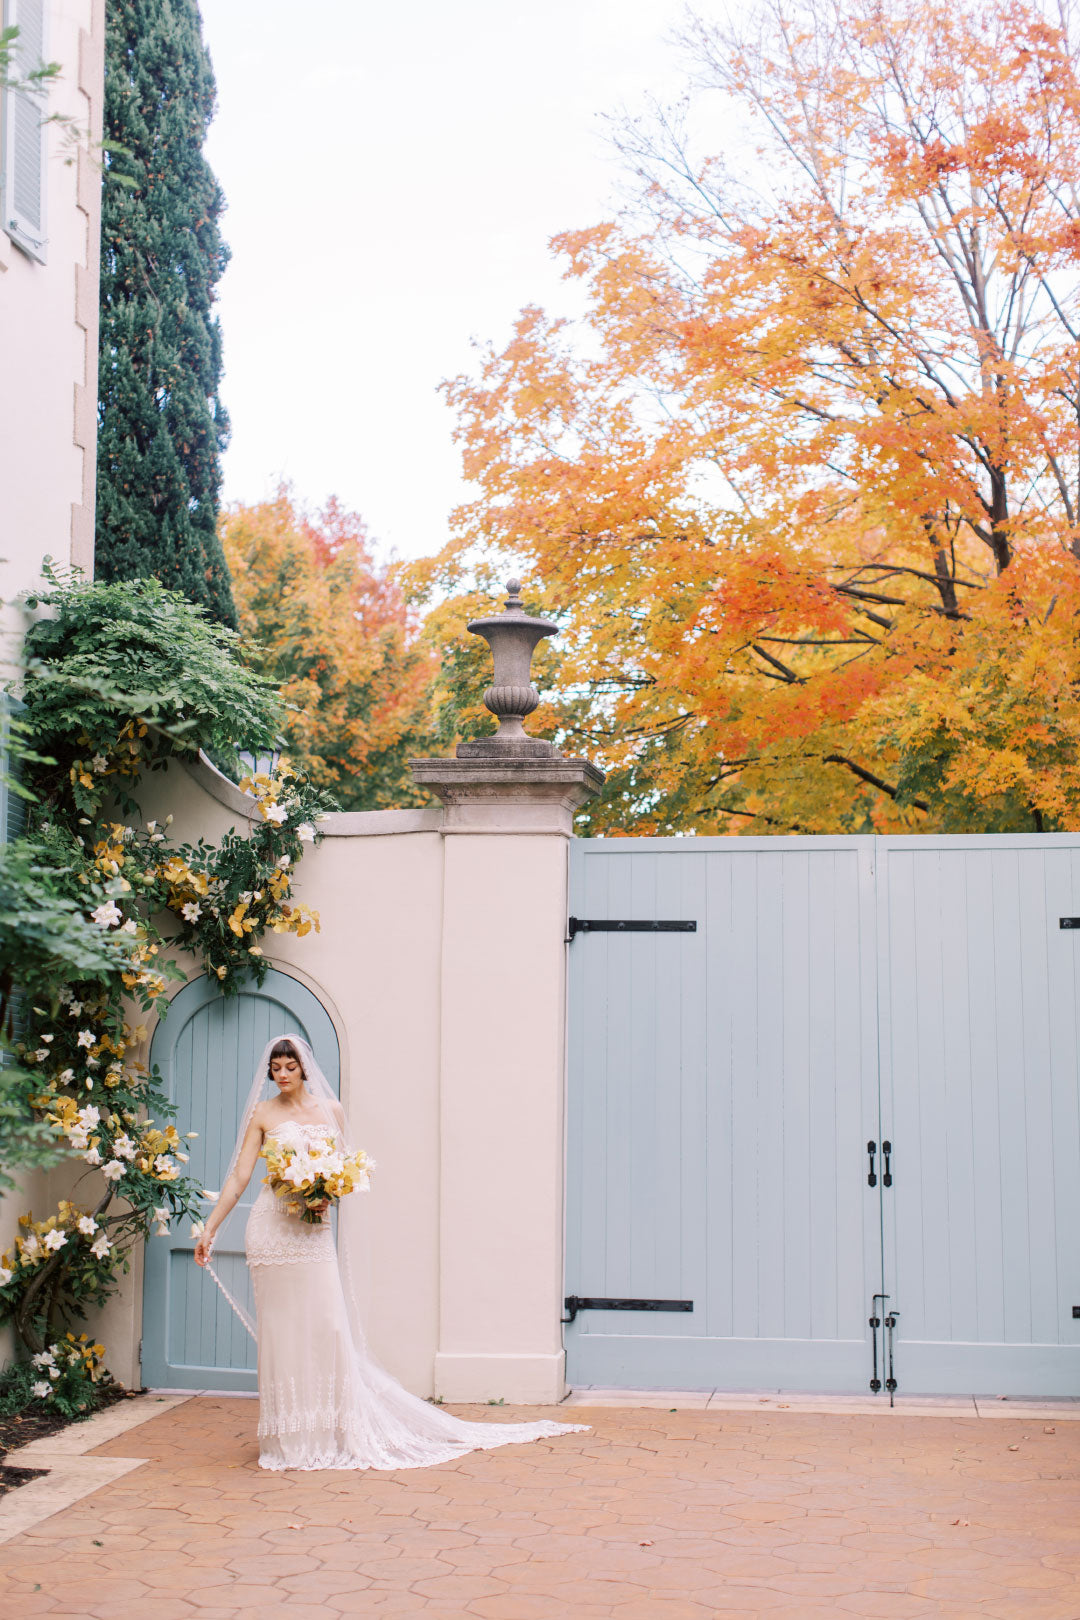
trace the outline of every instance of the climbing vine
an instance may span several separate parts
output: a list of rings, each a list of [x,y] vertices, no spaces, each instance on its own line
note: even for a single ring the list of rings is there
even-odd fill
[[[24,1349],[39,1357],[63,1338],[63,1330],[113,1291],[135,1245],[176,1218],[197,1216],[201,1191],[184,1169],[189,1157],[157,1078],[137,1056],[148,1033],[141,1015],[166,1012],[168,983],[188,977],[176,957],[192,953],[228,996],[267,971],[261,942],[268,932],[306,935],[319,919],[292,897],[293,875],[306,847],[316,842],[327,804],[289,764],[240,780],[253,799],[250,836],[229,832],[216,844],[174,842],[171,816],[144,822],[136,798],[142,776],[203,748],[219,756],[273,745],[282,712],[272,685],[239,664],[236,634],[209,621],[203,611],[149,579],[106,585],[52,575],[49,590],[29,605],[50,611],[28,634],[21,731],[29,740],[24,786],[31,799],[28,833],[0,854],[0,1027],[17,1060],[7,1090],[21,1104],[29,1128],[41,1129],[82,1168],[73,1193],[42,1220],[24,1213],[13,1246],[0,1259],[0,1314],[12,1318]],[[53,907],[53,924],[25,949],[16,922],[41,911],[44,899]],[[15,1007],[22,1011],[21,1037],[13,1042]]]

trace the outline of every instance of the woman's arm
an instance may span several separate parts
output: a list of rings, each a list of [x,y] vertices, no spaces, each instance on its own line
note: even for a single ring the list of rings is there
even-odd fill
[[[257,1112],[248,1127],[234,1171],[226,1180],[216,1204],[196,1245],[194,1257],[197,1264],[204,1267],[208,1262],[215,1234],[241,1197],[253,1173],[264,1138],[264,1127]]]

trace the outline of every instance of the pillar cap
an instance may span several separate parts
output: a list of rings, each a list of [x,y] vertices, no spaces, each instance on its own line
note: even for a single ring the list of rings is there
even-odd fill
[[[416,784],[432,789],[446,806],[444,832],[531,833],[572,834],[573,813],[602,788],[605,774],[588,761],[554,754],[541,758],[526,758],[501,749],[498,757],[418,759],[409,762]]]

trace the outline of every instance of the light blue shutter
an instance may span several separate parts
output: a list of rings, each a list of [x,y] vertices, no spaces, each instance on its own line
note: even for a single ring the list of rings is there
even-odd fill
[[[11,714],[23,707],[8,695],[0,692],[0,844],[9,842],[24,835],[27,827],[27,801],[11,785],[17,782],[20,774],[17,762],[12,759],[8,744],[8,724]],[[10,1030],[12,1042],[23,1039],[26,1019],[22,997],[16,994],[13,998],[10,1010]],[[8,1061],[6,1052],[0,1049],[0,1068]]]
[[[5,93],[3,112],[3,227],[12,240],[30,256],[44,263],[46,255],[45,205],[47,92],[44,87],[38,92],[14,89]],[[45,63],[45,0],[8,0],[5,10],[5,24],[19,28],[11,70],[14,77],[23,80]]]
[[[21,772],[17,761],[12,758],[9,747],[8,725],[10,716],[18,713],[23,706],[7,694],[0,693],[0,843],[6,843],[25,835],[27,824],[27,801],[14,787],[19,781]]]

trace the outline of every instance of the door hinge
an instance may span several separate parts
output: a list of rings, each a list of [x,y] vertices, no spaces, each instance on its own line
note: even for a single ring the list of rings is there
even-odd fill
[[[587,919],[570,916],[568,924],[568,939],[573,940],[578,933],[593,932],[675,932],[682,933],[697,932],[697,920]]]
[[[565,1323],[572,1323],[580,1310],[608,1310],[674,1312],[693,1312],[693,1300],[679,1300],[569,1296],[563,1302],[570,1314],[561,1320]]]

